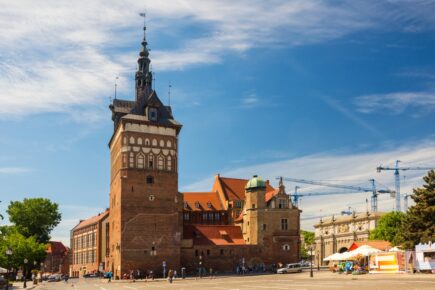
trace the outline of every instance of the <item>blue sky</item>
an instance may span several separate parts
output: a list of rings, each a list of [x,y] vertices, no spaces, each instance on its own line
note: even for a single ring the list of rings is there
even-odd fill
[[[107,145],[113,129],[108,104],[114,90],[114,79],[118,76],[118,98],[133,99],[133,80],[142,33],[142,19],[137,15],[146,8],[149,44],[157,91],[163,102],[168,103],[168,85],[172,84],[171,103],[176,118],[184,125],[180,137],[180,190],[209,190],[215,173],[245,179],[257,173],[270,180],[279,175],[312,179],[333,179],[352,184],[368,184],[367,179],[374,177],[384,186],[394,187],[391,173],[376,174],[375,167],[381,164],[391,165],[398,158],[408,165],[435,165],[435,13],[435,1],[231,1],[193,1],[76,1],[72,3],[53,1],[4,1],[0,15],[0,102],[0,201],[0,209],[3,213],[9,201],[38,196],[49,197],[60,204],[64,219],[52,237],[67,242],[69,231],[80,219],[97,213],[108,205],[109,181],[109,151]],[[310,229],[317,216],[337,213],[349,206],[364,211],[366,194],[354,194],[343,197],[306,198],[302,203],[304,228]],[[423,172],[409,171],[403,183],[404,192],[419,184]],[[381,210],[392,210],[394,200],[383,196],[380,201]],[[294,184],[288,184],[288,191],[292,191]]]

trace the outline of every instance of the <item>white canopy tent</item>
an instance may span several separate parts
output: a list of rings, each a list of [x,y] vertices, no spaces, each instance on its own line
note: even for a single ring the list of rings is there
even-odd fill
[[[7,269],[3,268],[0,267],[0,274],[4,274],[8,272]]]
[[[335,253],[323,259],[323,261],[337,261],[341,260],[341,258],[343,254],[341,253]]]
[[[362,255],[363,256],[368,256],[372,254],[382,252],[381,250],[377,249],[367,245],[363,245],[354,250],[349,252],[349,254],[352,254],[352,256]]]
[[[360,256],[368,256],[372,254],[381,252],[381,250],[365,245],[363,245],[352,251],[348,252],[340,253],[336,253],[329,256],[323,259],[323,261],[338,261],[349,260],[355,257]]]

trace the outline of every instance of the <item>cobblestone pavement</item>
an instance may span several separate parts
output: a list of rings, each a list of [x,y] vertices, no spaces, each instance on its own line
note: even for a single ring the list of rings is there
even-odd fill
[[[372,290],[379,289],[392,289],[396,290],[403,289],[435,289],[435,275],[427,274],[383,274],[352,276],[353,275],[343,275],[327,272],[314,272],[314,278],[310,278],[307,272],[296,274],[292,274],[280,275],[276,274],[255,276],[238,276],[218,277],[214,279],[205,278],[201,279],[188,278],[184,280],[178,279],[171,284],[167,281],[161,279],[147,282],[143,281],[132,282],[130,281],[113,281],[109,284],[106,280],[94,279],[75,279],[71,280],[67,283],[61,282],[45,283],[36,287],[35,289],[42,290],[113,290],[117,289],[126,290],[161,289],[175,289],[179,290],[202,289],[224,289],[228,290],[269,289],[357,289],[368,289]]]

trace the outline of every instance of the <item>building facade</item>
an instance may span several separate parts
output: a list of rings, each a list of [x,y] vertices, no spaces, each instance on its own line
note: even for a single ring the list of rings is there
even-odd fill
[[[77,226],[72,229],[71,234],[71,264],[69,268],[69,275],[72,277],[77,277],[82,276],[87,273],[95,273],[102,269],[104,269],[107,262],[106,253],[108,237],[105,234],[109,212],[108,210],[86,220],[81,220]]]
[[[41,269],[45,275],[48,275],[56,273],[67,274],[69,273],[70,257],[70,249],[61,242],[57,241],[49,241],[46,252],[46,256]]]
[[[228,178],[217,176],[210,192],[191,192],[179,193],[178,188],[178,139],[182,125],[174,119],[171,107],[162,103],[152,85],[148,45],[144,34],[135,77],[135,101],[114,99],[110,107],[114,124],[114,131],[109,143],[111,164],[110,171],[110,206],[103,218],[83,221],[72,230],[73,259],[72,275],[81,274],[102,268],[106,271],[112,271],[116,279],[133,270],[152,271],[162,274],[170,268],[179,270],[183,267],[190,271],[200,268],[211,268],[221,271],[232,271],[238,266],[263,267],[270,264],[296,262],[299,258],[299,223],[300,211],[293,206],[281,181],[278,189],[273,188],[269,183],[255,176],[251,180]],[[80,236],[92,233],[102,239],[83,246]],[[88,252],[100,254],[88,256]]]
[[[378,220],[386,213],[380,212],[366,212],[359,213],[353,212],[352,215],[346,216],[335,216],[320,219],[319,223],[314,225],[315,231],[315,242],[316,248],[315,257],[316,263],[322,265],[324,264],[323,259],[337,252],[341,253],[347,251],[353,242],[361,242],[368,241],[369,237],[371,231],[376,228]]]

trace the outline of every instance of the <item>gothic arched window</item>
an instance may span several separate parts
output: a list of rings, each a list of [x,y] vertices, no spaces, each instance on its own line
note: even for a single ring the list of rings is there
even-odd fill
[[[170,171],[172,170],[172,161],[171,156],[168,156],[167,159],[167,170]]]
[[[150,154],[148,157],[148,168],[153,169],[154,167],[154,158],[153,154]]]
[[[137,157],[137,167],[141,169],[144,168],[144,156],[141,154],[140,153]]]
[[[164,168],[164,157],[160,155],[159,157],[158,155],[158,162],[157,166],[158,170],[163,170]]]
[[[141,140],[143,139],[139,137],[137,141],[138,145],[142,145],[143,140]]]
[[[129,167],[133,167],[131,168],[135,167],[134,153],[131,152],[130,154],[129,163]]]

